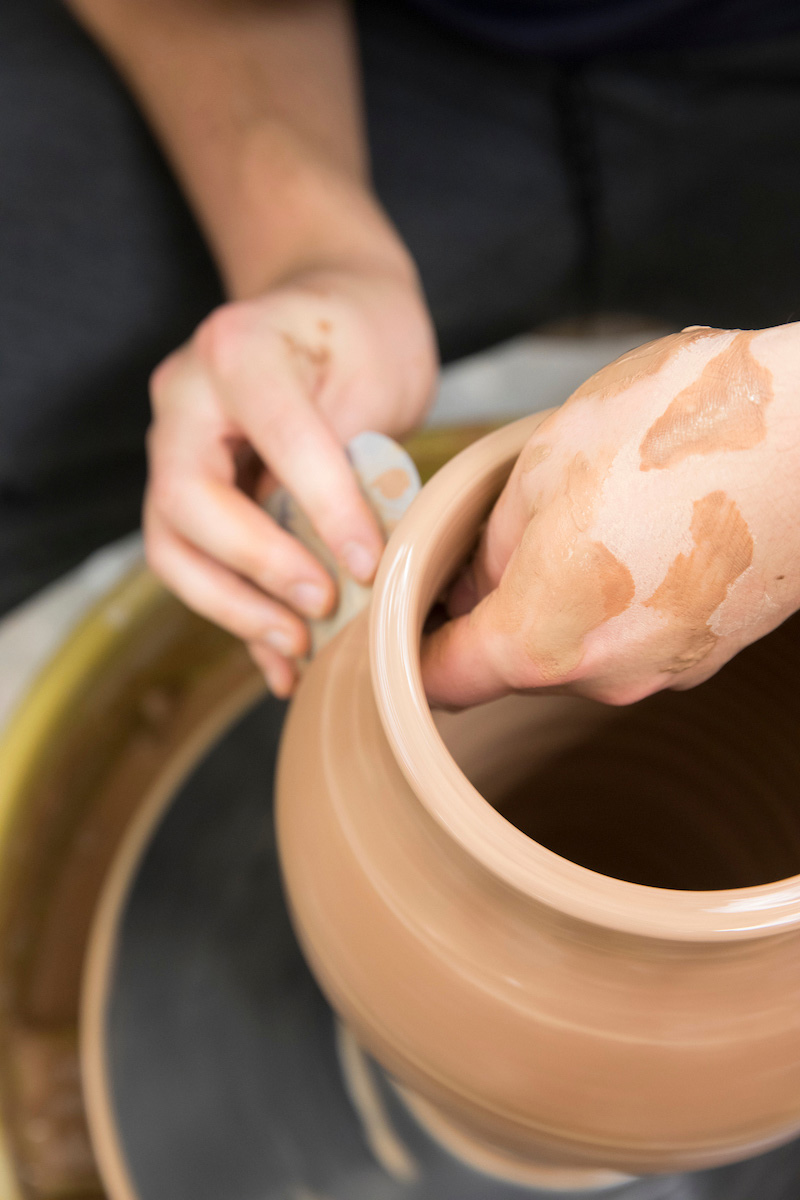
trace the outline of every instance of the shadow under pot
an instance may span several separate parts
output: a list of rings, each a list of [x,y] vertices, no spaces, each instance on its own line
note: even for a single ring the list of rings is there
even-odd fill
[[[498,431],[462,453],[428,484],[392,536],[368,611],[341,632],[310,666],[289,712],[278,769],[278,837],[291,912],[304,952],[329,1000],[363,1047],[386,1069],[417,1116],[454,1152],[485,1171],[551,1186],[603,1186],[629,1174],[690,1170],[741,1159],[792,1138],[800,1129],[800,744],[795,683],[800,673],[800,625],[791,619],[693,691],[662,693],[624,710],[565,696],[512,697],[458,714],[431,714],[420,681],[419,644],[426,613],[469,546],[541,414]]]

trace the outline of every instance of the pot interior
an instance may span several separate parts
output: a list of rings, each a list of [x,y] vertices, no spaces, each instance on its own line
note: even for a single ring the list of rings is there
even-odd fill
[[[715,677],[689,692],[665,691],[627,708],[612,708],[584,699],[558,696],[512,697],[459,714],[436,714],[437,726],[456,762],[485,799],[530,838],[570,861],[608,876],[654,887],[695,891],[755,886],[800,874],[800,744],[797,681],[800,676],[800,614],[732,659]]]

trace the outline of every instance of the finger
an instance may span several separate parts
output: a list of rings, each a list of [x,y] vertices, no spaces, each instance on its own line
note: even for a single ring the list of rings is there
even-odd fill
[[[206,555],[308,617],[317,618],[329,612],[335,601],[336,589],[332,579],[313,555],[238,489],[216,479],[186,475],[170,483],[169,503],[161,506],[160,513],[177,534]],[[157,467],[153,469],[153,492],[155,504],[159,495]]]
[[[374,515],[363,497],[343,447],[288,368],[277,357],[281,352],[269,338],[258,343],[261,353],[253,353],[227,373],[217,378],[218,387],[263,461],[303,508],[320,536],[347,570],[364,584],[372,580],[383,548],[383,537]]]
[[[149,504],[180,537],[260,588],[286,601],[306,616],[319,617],[330,611],[337,591],[327,572],[310,552],[275,523],[236,483],[243,448],[231,437],[233,430],[222,409],[210,378],[193,353],[183,347],[162,364],[154,374],[151,384],[156,418],[147,439],[150,473]]]
[[[286,699],[293,693],[297,680],[297,671],[294,664],[276,652],[270,647],[261,642],[253,642],[248,644],[248,649],[256,664],[264,674],[269,689],[279,698]]]
[[[215,411],[208,381],[191,366],[184,371],[171,371],[176,407],[164,406],[147,439],[150,471],[149,500],[165,522],[184,539],[240,575],[287,602],[306,616],[319,617],[328,612],[335,600],[335,585],[316,558],[300,543],[278,527],[268,515],[236,486],[237,449],[229,441],[227,424]],[[187,397],[195,403],[187,412]]]
[[[147,511],[145,523],[145,543],[148,560],[152,568],[163,580],[190,608],[248,642],[267,645],[283,656],[298,656],[307,652],[309,641],[307,627],[296,615],[282,605],[266,596],[222,565],[206,556],[172,532],[152,511]]]
[[[449,708],[461,708],[499,698],[512,690],[503,663],[504,640],[492,628],[488,612],[491,602],[491,595],[469,614],[450,621],[422,640],[421,661],[424,688],[431,705]]]

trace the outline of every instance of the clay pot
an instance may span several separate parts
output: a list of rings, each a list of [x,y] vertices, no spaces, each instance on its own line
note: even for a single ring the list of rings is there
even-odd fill
[[[435,1132],[475,1162],[612,1170],[637,1174],[692,1169],[746,1157],[792,1137],[800,1128],[800,879],[799,789],[800,751],[796,728],[797,627],[790,622],[693,693],[664,693],[626,711],[564,696],[514,697],[460,714],[431,714],[418,670],[421,628],[432,603],[470,544],[540,414],[496,432],[462,453],[429,483],[392,536],[368,611],[341,632],[310,666],[290,711],[278,771],[278,832],[287,892],[300,941],[322,988],[361,1044],[388,1070]]]

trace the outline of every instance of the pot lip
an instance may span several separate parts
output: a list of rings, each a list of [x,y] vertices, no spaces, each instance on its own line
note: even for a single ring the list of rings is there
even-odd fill
[[[374,693],[383,728],[398,763],[414,793],[443,830],[490,873],[530,899],[578,920],[629,934],[681,941],[726,941],[785,933],[800,926],[800,876],[753,887],[712,891],[672,891],[611,878],[571,862],[533,841],[498,813],[469,782],[449,754],[437,730],[422,685],[419,648],[433,574],[455,522],[483,499],[483,512],[494,497],[498,472],[505,477],[530,434],[547,414],[538,413],[493,432],[457,455],[427,483],[391,537],[378,572],[370,612],[370,658]]]

